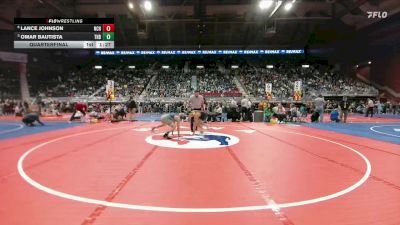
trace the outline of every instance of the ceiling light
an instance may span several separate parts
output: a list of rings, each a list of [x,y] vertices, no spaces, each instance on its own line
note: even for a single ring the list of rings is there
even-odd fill
[[[147,11],[151,11],[152,9],[152,3],[150,1],[146,0],[146,2],[145,0],[143,5],[145,10]]]
[[[259,7],[261,10],[265,10],[272,6],[273,2],[272,0],[261,0],[259,3]]]
[[[289,2],[285,4],[284,8],[287,12],[288,11],[292,8],[293,5],[292,2]]]

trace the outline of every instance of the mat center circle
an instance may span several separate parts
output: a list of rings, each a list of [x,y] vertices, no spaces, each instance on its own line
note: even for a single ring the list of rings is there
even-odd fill
[[[180,131],[181,137],[177,138],[176,133],[172,139],[166,139],[163,137],[163,133],[151,135],[145,138],[145,141],[150,144],[162,147],[174,149],[178,148],[179,149],[208,149],[221,148],[234,145],[239,143],[240,139],[235,136],[223,133],[211,132],[206,132],[201,135],[191,135],[191,131]]]

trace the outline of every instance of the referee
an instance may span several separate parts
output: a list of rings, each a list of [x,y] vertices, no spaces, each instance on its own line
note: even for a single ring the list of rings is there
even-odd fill
[[[199,112],[204,110],[204,105],[205,101],[203,96],[199,94],[199,92],[197,89],[194,94],[195,95],[191,95],[189,99],[189,106],[192,110],[192,112]],[[191,131],[194,132],[193,123],[194,125],[194,117],[191,117],[191,122],[190,120],[191,127]]]

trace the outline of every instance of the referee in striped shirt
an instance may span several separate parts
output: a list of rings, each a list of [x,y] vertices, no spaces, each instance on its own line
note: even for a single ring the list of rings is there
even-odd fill
[[[203,111],[204,109],[204,102],[205,104],[204,97],[201,95],[200,95],[198,90],[196,90],[194,94],[190,96],[189,101],[189,106],[192,110],[193,111]],[[194,132],[193,126],[194,122],[194,117],[192,117],[190,122],[191,126],[191,131]]]

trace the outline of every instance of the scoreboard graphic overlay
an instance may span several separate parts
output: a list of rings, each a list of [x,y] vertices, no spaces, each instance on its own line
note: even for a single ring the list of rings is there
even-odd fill
[[[14,18],[14,48],[17,49],[114,49],[114,18],[84,18],[62,19],[38,18]]]

